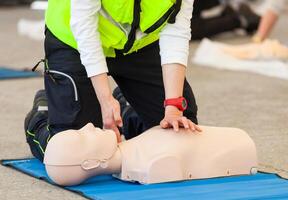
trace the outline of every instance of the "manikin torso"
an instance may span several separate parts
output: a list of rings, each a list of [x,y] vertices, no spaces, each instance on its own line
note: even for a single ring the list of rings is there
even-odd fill
[[[225,176],[240,174],[249,174],[252,166],[256,167],[256,152],[253,142],[245,132],[239,129],[231,128],[222,128],[202,126],[203,132],[195,134],[183,129],[180,133],[175,133],[172,129],[164,130],[159,127],[155,127],[135,138],[124,142],[119,145],[122,157],[122,165],[120,179],[130,181],[136,181],[142,183],[155,183],[182,180],[206,178]]]
[[[81,139],[77,139],[77,136],[67,132],[57,134],[50,140],[46,149],[44,160],[48,174],[52,180],[61,185],[71,185],[78,184],[90,177],[101,174],[113,174],[117,177],[125,181],[136,181],[144,184],[166,182],[183,180],[205,178],[243,174],[250,174],[251,168],[256,167],[257,163],[256,151],[254,143],[246,133],[239,129],[231,128],[201,127],[203,131],[194,133],[188,130],[180,129],[179,133],[176,133],[171,129],[164,130],[159,127],[155,127],[130,140],[121,143],[117,145],[115,134],[110,132],[101,135],[97,135],[96,131],[102,131],[94,128],[94,136],[91,126],[89,139],[84,135],[88,130],[85,125],[82,129]]]

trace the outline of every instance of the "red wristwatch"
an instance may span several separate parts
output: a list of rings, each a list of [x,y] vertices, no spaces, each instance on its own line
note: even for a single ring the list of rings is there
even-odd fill
[[[166,99],[164,102],[164,107],[168,106],[169,105],[175,106],[176,107],[181,111],[182,111],[186,110],[187,106],[187,102],[185,98],[183,97],[178,97],[180,98],[176,98]]]

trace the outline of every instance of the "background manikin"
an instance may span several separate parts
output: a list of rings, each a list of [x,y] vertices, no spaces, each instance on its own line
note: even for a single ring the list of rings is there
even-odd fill
[[[268,39],[261,43],[256,43],[237,45],[226,45],[221,48],[225,53],[239,59],[257,60],[274,60],[272,59],[288,60],[288,47],[287,47],[276,40],[270,40]]]
[[[234,128],[200,127],[204,131],[192,133],[192,131],[181,129],[178,134],[171,129],[163,129],[159,127],[155,127],[148,130],[136,137],[118,144],[114,132],[109,130],[101,130],[90,123],[79,130],[69,130],[56,134],[49,142],[45,153],[44,162],[49,177],[56,183],[62,185],[73,185],[81,183],[90,177],[102,174],[112,174],[125,181],[136,181],[145,184],[205,178],[243,174],[250,174],[252,168],[252,174],[257,164],[257,159],[255,146],[252,140],[244,131]]]

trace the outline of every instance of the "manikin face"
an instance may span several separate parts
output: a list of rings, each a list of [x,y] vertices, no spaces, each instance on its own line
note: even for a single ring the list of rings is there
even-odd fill
[[[99,161],[104,161],[111,158],[117,149],[117,143],[116,136],[114,132],[110,130],[102,130],[98,128],[94,127],[93,123],[89,123],[79,130],[69,130],[61,132],[52,137],[48,144],[45,152],[44,161],[46,165],[60,166],[75,165],[81,165],[84,169],[94,167],[88,165],[87,161],[94,162],[93,166]]]
[[[60,185],[75,185],[80,183],[90,177],[98,174],[105,173],[105,171],[108,167],[109,160],[117,150],[117,141],[115,133],[110,130],[103,130],[96,128],[90,123],[79,130],[69,130],[61,132],[52,137],[47,146],[45,151],[44,162],[46,170],[50,178],[56,183]]]

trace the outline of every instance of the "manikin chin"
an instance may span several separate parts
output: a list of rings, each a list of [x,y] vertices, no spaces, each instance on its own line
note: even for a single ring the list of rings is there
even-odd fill
[[[113,131],[96,128],[90,123],[79,130],[69,130],[61,132],[52,137],[48,144],[45,152],[44,163],[49,177],[56,183],[60,185],[75,185],[81,183],[90,177],[105,174],[112,174],[122,180],[137,182],[144,184],[178,181],[182,180],[199,179],[256,173],[257,159],[255,145],[247,133],[239,129],[201,126],[203,131],[195,133],[182,129],[177,133],[170,129],[162,129],[158,127],[151,128],[140,135],[127,141],[117,144],[116,136]]]

